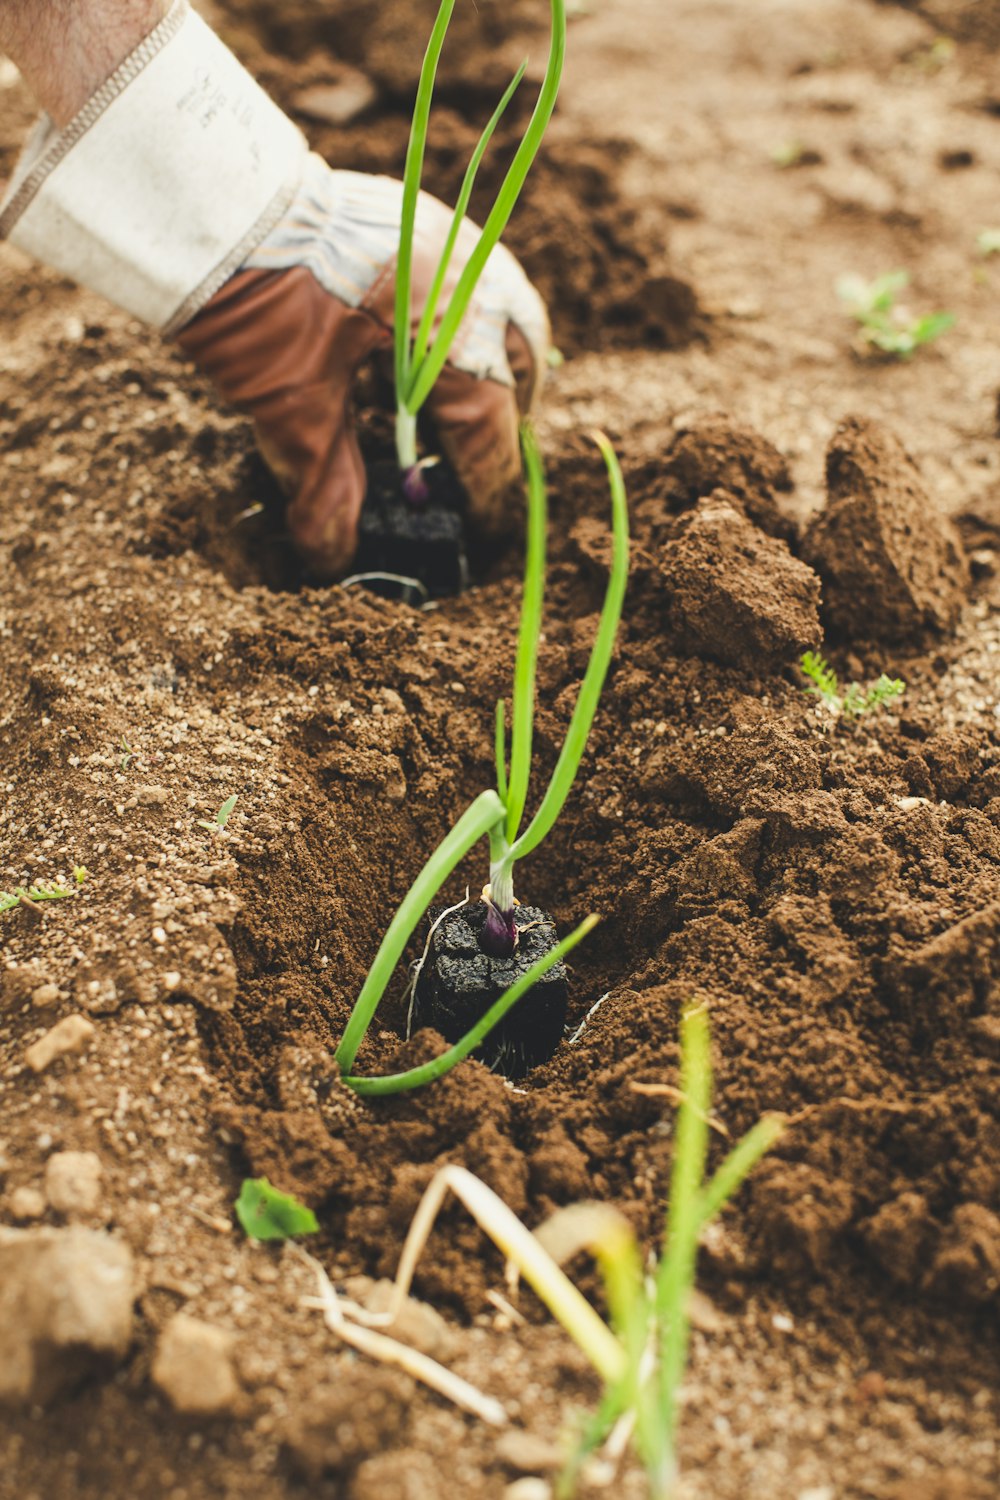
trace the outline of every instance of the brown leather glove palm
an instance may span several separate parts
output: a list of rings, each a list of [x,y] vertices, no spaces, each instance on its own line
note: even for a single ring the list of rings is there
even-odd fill
[[[401,185],[390,179],[332,170],[310,156],[302,188],[282,222],[202,311],[175,336],[228,400],[253,417],[261,451],[289,497],[288,520],[293,538],[311,573],[326,579],[346,570],[356,547],[358,519],[365,493],[365,472],[351,422],[351,391],[358,370],[374,353],[391,351]],[[505,492],[520,470],[518,418],[528,410],[548,351],[548,327],[543,305],[512,256],[502,246],[493,252],[445,367],[426,404],[441,446],[469,495],[472,521],[487,535],[503,532]],[[412,313],[415,330],[451,221],[451,212],[434,198],[421,194],[414,247]],[[476,242],[477,230],[467,222],[460,233],[442,305]]]

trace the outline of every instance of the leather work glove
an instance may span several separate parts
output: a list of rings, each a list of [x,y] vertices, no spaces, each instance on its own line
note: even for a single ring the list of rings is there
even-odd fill
[[[350,394],[358,368],[377,351],[391,351],[402,185],[392,180],[328,167],[185,0],[176,0],[168,15],[61,132],[43,115],[25,149],[0,208],[0,235],[170,336],[206,371],[224,397],[253,418],[262,454],[288,495],[288,527],[308,569],[325,579],[346,570],[355,549],[366,476],[350,419]],[[543,303],[512,255],[500,245],[491,255],[427,407],[443,449],[468,493],[472,520],[487,536],[503,530],[505,490],[520,471],[518,416],[528,411],[545,369],[550,331]],[[411,300],[415,331],[452,215],[433,197],[421,193],[415,231]],[[466,220],[459,235],[441,306],[477,241],[477,229]]]

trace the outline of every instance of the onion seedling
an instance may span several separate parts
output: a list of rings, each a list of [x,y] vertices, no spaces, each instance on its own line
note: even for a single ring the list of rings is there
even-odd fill
[[[457,239],[470,201],[479,166],[491,139],[524,74],[526,64],[522,64],[483,131],[466,171],[442,254],[434,274],[415,338],[411,330],[413,248],[419,191],[436,70],[456,0],[441,0],[420,74],[404,171],[400,238],[395,283],[394,362],[396,397],[396,450],[406,496],[418,504],[427,498],[427,489],[416,447],[417,415],[443,367],[490,254],[501,238],[540,146],[555,105],[565,55],[566,33],[565,0],[551,0],[551,35],[547,67],[531,119],[475,245],[438,320],[439,307]]]
[[[394,1093],[433,1081],[471,1053],[499,1023],[515,1003],[591,930],[597,919],[590,916],[518,978],[450,1050],[421,1067],[386,1078],[356,1078],[351,1072],[358,1050],[407,942],[444,883],[481,837],[490,839],[489,939],[495,950],[511,954],[518,939],[514,919],[513,871],[516,861],[534,851],[555,825],[577,775],[611,659],[623,605],[628,572],[629,546],[627,499],[620,464],[606,436],[594,434],[608,473],[613,513],[613,550],[609,579],[594,645],[562,749],[539,808],[523,833],[519,831],[526,804],[530,771],[536,668],[545,572],[546,489],[540,456],[533,436],[526,426],[523,436],[528,491],[528,537],[520,630],[514,677],[509,772],[507,764],[503,701],[498,706],[496,717],[497,789],[481,793],[468,808],[418,874],[389,927],[359,995],[335,1055],[345,1082],[358,1093],[372,1095]]]
[[[562,1479],[562,1495],[571,1494],[582,1460],[609,1436],[633,1441],[647,1473],[651,1500],[672,1500],[678,1479],[677,1446],[681,1388],[689,1353],[689,1303],[694,1286],[699,1237],[765,1153],[776,1143],[787,1123],[783,1115],[765,1115],[726,1156],[713,1175],[705,1181],[712,1089],[709,1022],[704,1005],[691,1005],[682,1016],[679,1103],[663,1252],[646,1277],[634,1229],[611,1205],[584,1202],[562,1210],[533,1234],[489,1187],[465,1169],[454,1164],[441,1169],[429,1185],[414,1216],[400,1260],[393,1295],[386,1313],[376,1316],[355,1308],[354,1316],[369,1326],[391,1326],[407,1296],[418,1262],[446,1194],[452,1190],[507,1258],[510,1266],[526,1280],[578,1346],[605,1384],[605,1395]],[[607,1325],[560,1267],[583,1249],[594,1255],[604,1282],[612,1325]]]
[[[517,941],[513,874],[515,863],[538,847],[557,821],[576,776],[610,663],[624,601],[629,559],[628,514],[622,472],[607,437],[594,434],[607,466],[613,506],[613,556],[606,595],[592,652],[567,735],[542,802],[525,831],[519,832],[527,799],[531,763],[537,658],[544,587],[547,517],[546,490],[539,452],[529,428],[524,439],[528,497],[528,531],[523,602],[511,705],[510,759],[508,772],[504,726],[505,702],[498,702],[496,714],[495,748],[498,794],[506,807],[506,817],[490,830],[489,909],[482,936],[483,948],[496,957],[512,955]]]

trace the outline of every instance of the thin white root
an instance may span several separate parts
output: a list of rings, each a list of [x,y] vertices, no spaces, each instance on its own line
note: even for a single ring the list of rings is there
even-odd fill
[[[410,1040],[412,1030],[412,1018],[416,987],[430,948],[431,941],[438,927],[450,915],[466,906],[470,901],[470,890],[467,886],[464,899],[443,911],[430,927],[422,954],[413,966],[410,982],[404,999],[408,999],[405,1039]]]
[[[686,1094],[674,1085],[656,1082],[648,1083],[632,1080],[629,1084],[630,1091],[645,1097],[665,1097],[678,1106],[687,1105],[697,1117],[723,1138],[730,1139],[731,1135],[727,1127],[713,1115],[707,1115],[695,1108]]]
[[[605,992],[590,1008],[577,1028],[568,1039],[570,1045],[577,1043],[583,1034],[588,1024],[597,1011],[610,997],[610,992]]]
[[[300,1247],[295,1245],[296,1252],[311,1268],[317,1277],[319,1296],[302,1299],[305,1305],[322,1310],[327,1328],[353,1348],[381,1363],[397,1367],[456,1405],[493,1427],[505,1427],[508,1422],[507,1413],[501,1404],[429,1357],[401,1342],[370,1328],[357,1326],[348,1319],[347,1311],[358,1312],[354,1304],[341,1301],[321,1264]]]

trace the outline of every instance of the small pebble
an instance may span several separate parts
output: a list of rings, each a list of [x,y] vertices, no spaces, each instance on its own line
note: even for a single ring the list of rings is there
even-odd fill
[[[524,1431],[512,1430],[501,1434],[497,1440],[495,1448],[495,1457],[500,1464],[516,1472],[537,1476],[541,1473],[556,1471],[563,1466],[564,1454],[556,1443]]]
[[[53,983],[49,982],[40,985],[31,992],[31,1001],[34,1006],[44,1008],[56,1004],[60,998],[59,988]]]
[[[31,1187],[19,1187],[11,1193],[8,1201],[11,1215],[18,1222],[33,1221],[42,1218],[46,1209],[46,1198],[40,1191]]]
[[[50,1066],[52,1062],[63,1055],[79,1052],[89,1045],[97,1029],[87,1018],[77,1013],[62,1019],[41,1038],[26,1050],[25,1061],[32,1071],[40,1073]]]
[[[234,1339],[231,1333],[184,1314],[177,1314],[167,1323],[160,1336],[152,1368],[152,1379],[176,1411],[187,1414],[218,1415],[231,1411],[239,1396],[239,1388],[232,1360]]]
[[[552,1487],[547,1480],[532,1476],[518,1479],[506,1486],[503,1492],[504,1500],[552,1500]]]
[[[93,1215],[99,1207],[101,1196],[102,1162],[95,1152],[64,1151],[55,1153],[47,1161],[45,1175],[45,1187],[49,1205],[62,1215],[87,1217]]]

